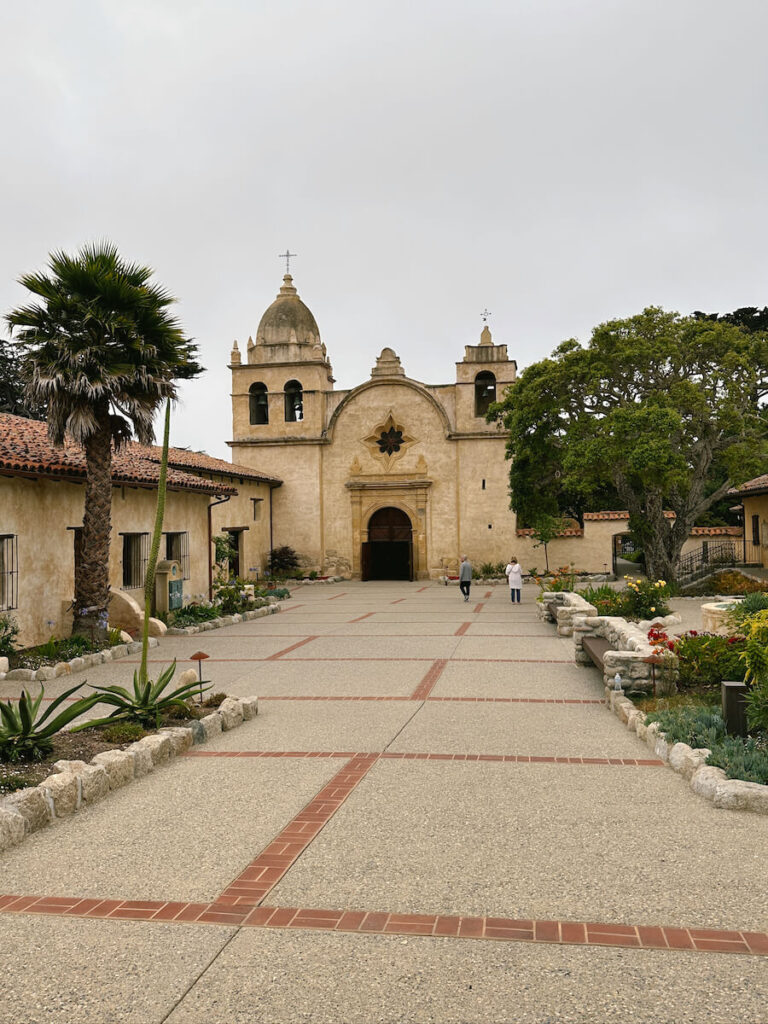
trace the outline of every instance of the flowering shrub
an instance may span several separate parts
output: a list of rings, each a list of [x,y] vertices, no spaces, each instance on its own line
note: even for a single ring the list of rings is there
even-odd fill
[[[670,611],[668,604],[669,588],[665,580],[652,581],[625,576],[625,588],[618,592],[606,584],[596,588],[588,587],[579,592],[587,601],[595,606],[599,615],[620,616],[630,620],[650,619],[654,617],[668,615]]]
[[[572,565],[560,566],[554,574],[535,575],[532,569],[532,573],[534,580],[541,588],[541,594],[548,592],[554,592],[573,591],[575,588],[575,580],[576,574]]]
[[[745,667],[742,655],[746,647],[746,639],[743,635],[725,636],[691,630],[678,637],[671,636],[653,626],[648,633],[649,642],[660,652],[669,651],[678,659],[678,673],[677,686],[679,690],[716,687],[724,680],[740,681],[744,678]]]
[[[651,618],[655,616],[664,616],[670,613],[667,601],[669,597],[669,589],[665,580],[652,581],[640,578],[636,579],[630,576],[625,576],[626,585],[625,590],[621,592],[628,612],[625,617],[638,620]]]

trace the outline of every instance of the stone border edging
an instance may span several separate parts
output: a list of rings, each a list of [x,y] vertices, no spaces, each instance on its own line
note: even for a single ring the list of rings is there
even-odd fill
[[[250,621],[254,619],[282,612],[282,606],[276,601],[259,608],[231,615],[214,618],[195,625],[183,627],[168,627],[165,636],[173,636],[194,635],[199,633],[237,624],[243,621]]]
[[[302,586],[322,584],[324,585],[350,581],[348,577],[336,575],[337,576],[329,576],[325,578],[311,579],[303,579],[295,581],[295,587],[297,588]]]
[[[4,674],[0,671],[0,681],[4,680],[32,682],[45,682],[66,675],[70,675],[76,672],[92,666],[123,658],[130,654],[139,653],[142,647],[141,641],[133,641],[129,643],[119,644],[101,651],[83,655],[66,662],[60,662],[53,666],[44,666],[39,669],[12,669]],[[158,647],[158,640],[154,637],[149,637],[149,647]]]
[[[717,808],[747,811],[760,814],[768,814],[768,786],[742,780],[728,779],[724,770],[705,763],[711,752],[708,748],[692,748],[687,744],[681,742],[670,744],[656,722],[646,725],[646,714],[635,707],[632,701],[620,692],[606,688],[606,702],[615,715],[646,744],[657,757],[686,779],[695,793],[711,801]]]
[[[218,708],[209,714],[184,726],[166,727],[137,741],[124,750],[108,750],[95,755],[90,762],[61,760],[55,763],[53,772],[37,786],[20,790],[0,800],[0,852],[18,845],[28,836],[58,819],[69,817],[82,807],[92,805],[107,796],[110,792],[146,775],[171,759],[186,752],[195,744],[202,744],[219,733],[233,729],[243,722],[255,718],[258,713],[258,697],[227,697]]]

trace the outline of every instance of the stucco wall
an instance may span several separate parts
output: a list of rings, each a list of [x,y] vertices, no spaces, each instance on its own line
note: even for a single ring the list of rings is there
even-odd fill
[[[270,489],[268,484],[237,476],[196,472],[203,476],[236,487],[238,494],[221,504],[212,505],[211,512],[212,537],[222,534],[227,529],[240,530],[240,551],[241,575],[246,578],[263,579],[270,548]],[[216,499],[209,497],[208,501],[212,504]],[[212,548],[211,559],[216,557]],[[254,498],[256,503],[254,512]]]
[[[748,555],[751,559],[759,559],[762,567],[768,567],[768,494],[752,496],[742,495],[744,510],[744,516]],[[759,529],[761,542],[759,546],[752,545],[752,519],[753,515],[758,515],[760,519]]]
[[[0,478],[0,533],[16,535],[18,552],[18,607],[12,612],[21,627],[19,643],[28,646],[45,641],[52,635],[68,635],[71,630],[71,613],[67,610],[73,598],[74,554],[74,532],[67,528],[82,526],[84,486],[44,479]],[[164,532],[188,532],[191,576],[184,584],[185,595],[203,592],[207,589],[207,495],[194,492],[170,491],[167,496]],[[112,517],[112,535],[110,549],[110,579],[113,589],[122,589],[122,533],[152,532],[156,505],[156,491],[126,486],[113,488]],[[143,590],[128,590],[130,594],[143,606]]]

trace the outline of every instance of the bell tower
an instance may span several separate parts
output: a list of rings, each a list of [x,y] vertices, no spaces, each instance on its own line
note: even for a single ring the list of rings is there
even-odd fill
[[[320,437],[325,425],[325,396],[333,387],[332,368],[314,316],[299,296],[291,275],[286,273],[276,299],[263,314],[254,338],[249,336],[244,354],[235,340],[231,353],[233,422],[233,459],[242,461],[235,451],[242,444]]]

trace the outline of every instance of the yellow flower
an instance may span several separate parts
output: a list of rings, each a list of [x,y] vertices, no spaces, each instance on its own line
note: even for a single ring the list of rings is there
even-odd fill
[[[657,611],[656,610],[655,607],[651,607],[650,611],[653,612]]]

